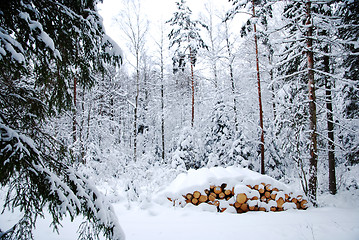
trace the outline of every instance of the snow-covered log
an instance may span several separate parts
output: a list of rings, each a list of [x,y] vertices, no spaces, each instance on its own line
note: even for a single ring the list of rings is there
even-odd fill
[[[175,207],[177,205],[184,206],[189,203],[196,205],[204,203],[216,206],[219,213],[225,211],[230,207],[234,207],[237,213],[242,213],[250,211],[281,211],[294,208],[295,209],[308,209],[308,201],[303,196],[305,195],[300,191],[294,191],[284,184],[268,176],[261,175],[257,173],[247,169],[232,167],[224,168],[216,167],[208,169],[190,170],[186,173],[180,174],[167,188],[161,195],[165,194]]]

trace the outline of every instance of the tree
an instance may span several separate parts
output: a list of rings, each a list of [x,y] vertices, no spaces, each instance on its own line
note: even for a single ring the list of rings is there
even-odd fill
[[[255,8],[257,4],[262,4],[262,5],[266,3],[266,1],[259,1],[251,0],[253,1],[248,1],[230,0],[233,1],[234,8],[227,14],[227,19],[232,18],[233,18],[235,14],[237,14],[240,9],[251,3],[252,13],[247,13],[250,14],[252,19],[254,19],[253,23],[254,41],[256,61],[256,70],[258,90],[259,113],[259,118],[261,131],[261,135],[260,139],[261,143],[260,147],[261,149],[261,171],[260,169],[261,174],[265,174],[264,151],[264,139],[263,116],[262,98],[261,89],[260,71],[259,64],[259,58],[258,43],[257,28],[256,19],[262,15],[258,15],[257,17]]]
[[[316,93],[316,87],[321,85],[325,86],[325,93],[324,93],[326,113],[326,120],[328,135],[328,142],[329,188],[331,193],[335,194],[336,190],[335,170],[334,139],[334,122],[332,100],[332,82],[336,75],[331,74],[330,65],[330,59],[336,54],[330,53],[331,48],[339,45],[334,36],[336,29],[336,24],[334,24],[337,19],[332,17],[333,2],[309,1],[289,2],[284,8],[284,16],[287,23],[283,28],[287,31],[284,51],[280,54],[285,57],[280,60],[279,72],[289,81],[297,80],[301,86],[305,83],[299,79],[306,79],[309,93],[308,100],[309,106],[299,118],[308,120],[309,125],[307,130],[309,134],[308,144],[309,152],[309,165],[306,174],[303,165],[302,157],[298,156],[299,161],[302,174],[303,186],[313,204],[316,204],[318,150],[318,141],[320,144],[320,128],[318,131],[318,125],[317,116],[321,114],[317,112],[317,106],[320,106],[320,94],[318,99]],[[298,146],[307,144],[298,142]],[[308,174],[308,183],[305,175]],[[306,59],[302,57],[305,52]],[[304,124],[302,129],[305,129]]]
[[[336,14],[341,17],[339,32],[339,39],[343,40],[344,50],[344,56],[343,63],[344,75],[342,78],[345,82],[342,87],[344,106],[342,110],[344,118],[351,125],[347,125],[349,130],[344,132],[340,138],[345,150],[346,149],[345,157],[348,165],[359,164],[359,145],[354,143],[358,143],[358,126],[355,122],[359,117],[359,74],[358,66],[359,64],[359,49],[357,44],[357,40],[359,36],[359,4],[358,0],[352,1],[339,1],[339,8]]]
[[[199,34],[200,30],[198,25],[206,28],[208,27],[197,20],[193,21],[191,18],[192,12],[186,4],[185,0],[181,0],[180,2],[176,2],[178,8],[178,12],[175,12],[173,17],[166,22],[171,24],[170,25],[174,27],[171,31],[169,35],[170,43],[170,48],[176,45],[175,54],[173,58],[174,72],[177,72],[179,69],[183,71],[186,64],[186,60],[190,61],[191,73],[192,104],[192,110],[191,125],[193,128],[194,122],[194,96],[195,92],[194,85],[194,71],[193,69],[196,63],[197,59],[197,55],[200,48],[208,49],[207,45],[204,42]]]
[[[208,159],[207,165],[208,167],[219,166],[228,166],[233,165],[235,161],[230,155],[228,150],[231,149],[232,142],[235,134],[228,116],[228,110],[226,106],[223,101],[218,101],[215,106],[212,112],[209,125],[209,129],[206,134],[205,141],[205,159]]]
[[[60,220],[68,213],[72,219],[81,214],[88,220],[80,227],[80,237],[85,238],[96,237],[102,231],[108,239],[125,239],[111,206],[88,180],[76,172],[71,165],[71,156],[67,150],[67,146],[58,141],[44,129],[45,122],[63,111],[71,108],[72,100],[69,82],[76,77],[80,85],[88,88],[94,83],[94,73],[103,71],[106,63],[118,65],[122,57],[120,49],[104,32],[101,19],[96,10],[96,1],[83,2],[79,1],[42,1],[34,0],[25,2],[18,0],[2,2],[0,6],[0,68],[1,72],[0,91],[0,186],[7,189],[7,193],[4,207],[12,210],[18,207],[23,214],[17,224],[7,232],[6,236],[11,239],[33,239],[32,230],[38,217],[43,215],[44,209],[48,209],[52,217],[53,225],[56,231],[60,225]]]
[[[117,20],[120,22],[122,31],[130,42],[130,48],[131,54],[135,57],[135,61],[132,65],[135,70],[136,88],[135,95],[134,112],[133,143],[133,158],[136,163],[137,160],[137,154],[138,132],[139,125],[138,122],[139,108],[140,86],[140,72],[141,58],[143,54],[146,38],[146,34],[148,30],[148,22],[143,19],[141,13],[141,6],[139,1],[125,1],[126,9],[122,13],[123,20]]]

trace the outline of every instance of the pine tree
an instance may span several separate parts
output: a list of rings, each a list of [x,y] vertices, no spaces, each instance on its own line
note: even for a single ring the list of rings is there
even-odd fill
[[[104,70],[104,64],[109,63],[116,65],[121,61],[121,54],[118,47],[104,32],[101,19],[96,10],[96,1],[28,1],[13,0],[1,2],[0,9],[0,72],[0,179],[1,187],[7,189],[7,193],[4,206],[11,210],[19,208],[23,215],[19,221],[6,235],[11,239],[33,239],[32,231],[35,226],[36,219],[48,208],[56,231],[60,225],[60,221],[67,213],[72,219],[78,215],[83,215],[88,221],[81,226],[80,235],[85,238],[85,233],[89,233],[89,237],[98,236],[101,230],[108,239],[123,239],[123,235],[117,219],[111,206],[87,179],[74,171],[71,161],[71,157],[64,144],[54,139],[51,133],[46,132],[44,125],[49,118],[72,107],[72,98],[69,84],[75,77],[84,88],[90,87],[94,81],[94,74]]]
[[[251,17],[252,22],[248,21],[247,25],[252,24],[253,28],[254,38],[255,51],[256,61],[256,70],[258,89],[259,114],[259,118],[261,131],[261,135],[260,139],[261,143],[260,147],[261,149],[260,156],[261,154],[261,159],[260,170],[261,174],[265,174],[264,147],[265,144],[264,139],[263,115],[262,99],[261,86],[260,69],[259,64],[258,38],[257,29],[257,24],[256,19],[260,18],[264,21],[266,21],[266,17],[270,16],[271,11],[262,11],[256,14],[256,6],[260,5],[261,11],[267,3],[267,1],[257,1],[253,0],[249,1],[230,0],[234,2],[233,3],[234,8],[230,11],[229,11],[227,15],[227,19],[232,18],[236,15],[241,8],[247,8],[251,5],[251,13],[247,12]],[[245,27],[243,27],[242,32],[245,32]]]
[[[182,1],[176,3],[178,10],[171,19],[167,21],[170,25],[174,27],[171,31],[169,35],[170,43],[170,48],[176,46],[175,53],[173,59],[173,69],[175,74],[179,70],[183,71],[187,61],[189,61],[191,69],[191,78],[192,100],[192,108],[191,125],[193,128],[194,122],[194,99],[195,95],[194,78],[194,67],[196,63],[197,59],[197,55],[200,48],[208,49],[208,48],[202,39],[200,35],[200,30],[199,26],[206,28],[208,27],[197,20],[191,20],[192,12],[186,4],[185,0],[180,0]]]

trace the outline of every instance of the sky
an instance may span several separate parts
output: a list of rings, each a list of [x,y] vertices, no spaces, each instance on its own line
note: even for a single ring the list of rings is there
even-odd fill
[[[178,0],[140,0],[141,6],[144,13],[148,19],[150,23],[150,28],[153,29],[162,22],[169,20],[173,15],[176,10],[176,6],[175,2]],[[105,28],[107,34],[115,40],[120,46],[122,45],[120,37],[120,31],[119,27],[115,23],[114,19],[123,8],[122,0],[103,0],[103,4],[99,4],[98,8],[99,12],[103,18]],[[226,0],[186,0],[187,4],[193,12],[193,16],[197,19],[199,12],[204,11],[204,5],[210,1],[214,5],[215,9],[220,9],[224,8],[227,9],[232,5]]]

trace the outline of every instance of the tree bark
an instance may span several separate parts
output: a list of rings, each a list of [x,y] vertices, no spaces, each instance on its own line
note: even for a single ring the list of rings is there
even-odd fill
[[[265,174],[264,159],[264,137],[263,118],[262,100],[261,97],[261,84],[260,80],[259,61],[257,34],[256,26],[255,22],[253,26],[254,28],[254,36],[256,55],[256,66],[257,74],[258,88],[259,108],[260,121],[261,135],[261,174]],[[254,0],[252,0],[252,5],[253,17],[255,17],[255,5]]]
[[[73,112],[73,121],[72,132],[73,142],[74,144],[77,140],[77,130],[76,126],[77,124],[76,120],[77,108],[77,80],[78,79],[74,78],[74,87],[73,94],[74,96],[73,101],[74,105]]]
[[[163,32],[162,30],[161,43],[160,49],[161,59],[161,131],[162,149],[162,158],[163,164],[165,161],[165,136],[164,117],[164,77],[164,70],[163,51]]]
[[[316,108],[315,83],[313,67],[314,69],[314,61],[312,45],[312,36],[313,32],[311,12],[311,1],[306,1],[306,10],[307,18],[306,22],[307,28],[307,59],[308,77],[309,97],[309,101],[310,133],[310,155],[309,178],[309,191],[308,195],[310,201],[316,206],[317,179],[317,144],[317,129]]]
[[[190,50],[190,54],[191,70],[191,80],[192,96],[192,105],[191,103],[192,109],[191,125],[192,129],[194,125],[194,96],[195,92],[194,85],[194,74],[193,65],[193,61],[192,57],[193,59],[191,48],[188,50]]]
[[[325,76],[326,98],[327,118],[328,140],[328,152],[329,174],[329,190],[332,195],[336,194],[336,186],[335,165],[335,156],[334,133],[334,119],[333,115],[332,96],[331,91],[332,93],[332,85],[330,80],[329,77]],[[329,60],[329,56],[325,55],[323,58],[324,70],[325,72],[330,73]],[[329,47],[325,45],[324,49],[324,53],[329,53]]]
[[[140,75],[139,70],[139,56],[138,49],[136,49],[136,93],[135,100],[134,119],[134,162],[138,161],[137,160],[137,134],[138,116],[138,107],[139,89],[139,79]]]
[[[273,67],[272,62],[273,53],[270,52],[268,57],[270,68],[271,66],[270,73],[271,86],[272,96],[272,104],[273,112],[274,122],[276,119],[276,109],[275,96],[275,92],[274,92],[275,90],[273,81],[274,79]]]

